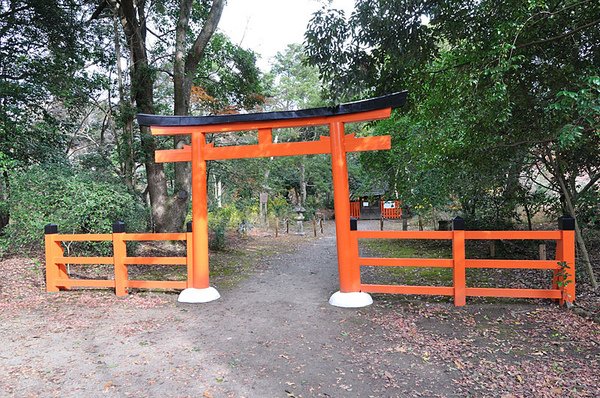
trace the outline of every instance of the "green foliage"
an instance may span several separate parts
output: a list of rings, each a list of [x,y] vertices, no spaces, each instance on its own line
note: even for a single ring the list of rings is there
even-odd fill
[[[316,67],[307,65],[307,58],[304,52],[303,46],[299,44],[289,44],[285,50],[277,53],[269,75],[267,78],[272,80],[272,107],[276,110],[304,109],[323,105],[320,78]]]
[[[545,201],[537,193],[542,192],[560,208],[565,204],[556,200],[568,193],[574,203],[596,189],[600,171],[600,141],[598,134],[598,72],[600,65],[599,53],[591,50],[600,46],[600,2],[574,0],[563,2],[531,1],[527,2],[459,1],[450,6],[446,2],[434,0],[404,1],[379,1],[357,0],[353,14],[347,18],[338,11],[323,9],[314,16],[305,35],[309,61],[318,67],[327,84],[330,97],[351,98],[408,89],[410,98],[408,107],[388,120],[377,123],[376,134],[392,134],[393,151],[361,154],[361,160],[372,176],[387,175],[390,188],[398,191],[405,203],[422,208],[446,207],[449,201],[458,205],[466,217],[486,224],[507,225],[517,217],[516,208],[539,209]],[[558,185],[558,178],[566,179],[567,193]]]
[[[252,109],[265,101],[265,81],[261,79],[261,73],[256,64],[256,54],[252,51],[233,44],[228,37],[217,32],[212,38],[205,52],[204,57],[197,70],[194,83],[197,87],[192,93],[192,101],[211,113],[220,113],[227,111],[246,109]]]
[[[291,211],[291,207],[287,201],[284,196],[278,194],[273,197],[269,198],[268,205],[268,210],[269,214],[279,218],[285,217]]]
[[[122,186],[116,182],[96,181],[88,174],[74,171],[64,166],[55,165],[33,166],[25,171],[13,173],[11,177],[11,194],[8,202],[11,218],[4,231],[3,246],[10,251],[39,248],[43,241],[43,227],[49,223],[59,224],[59,233],[110,233],[113,221],[122,220],[127,224],[128,231],[144,231],[147,226],[147,212],[137,199]]]
[[[568,285],[574,282],[570,279],[566,279],[569,277],[569,272],[570,268],[566,261],[560,261],[557,263],[560,268],[556,273],[555,275],[557,287],[563,288]]]
[[[232,204],[220,208],[216,208],[209,213],[209,248],[213,250],[224,250],[226,247],[226,236],[227,230],[238,227],[239,224],[245,220],[244,215]]]
[[[36,0],[27,1],[18,0],[2,3],[2,15],[0,19],[0,92],[0,151],[25,164],[60,160],[67,144],[66,132],[78,124],[89,94],[102,85],[102,80],[94,74],[84,70],[85,61],[92,57],[91,50],[96,43],[92,35],[87,36],[79,12],[79,4],[71,0],[59,0],[51,2]]]

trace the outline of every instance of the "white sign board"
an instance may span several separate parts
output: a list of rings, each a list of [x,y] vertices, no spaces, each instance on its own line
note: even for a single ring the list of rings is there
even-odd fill
[[[364,207],[368,207],[369,206],[369,202],[363,202],[362,205]]]
[[[396,204],[395,201],[385,201],[384,204],[383,208],[386,209],[394,209],[396,208]]]

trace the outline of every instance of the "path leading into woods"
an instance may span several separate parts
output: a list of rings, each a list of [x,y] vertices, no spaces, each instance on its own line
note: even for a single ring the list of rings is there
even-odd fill
[[[253,274],[229,290],[221,289],[222,299],[205,305],[184,305],[176,303],[176,294],[138,293],[122,300],[105,291],[79,291],[45,295],[39,269],[31,261],[15,258],[1,262],[0,333],[0,396],[81,397],[325,397],[496,396],[505,398],[527,396],[555,396],[591,397],[600,395],[599,381],[600,331],[597,325],[548,303],[476,303],[458,310],[445,301],[377,296],[375,305],[360,310],[334,308],[326,302],[338,285],[334,236],[317,239],[308,239],[291,252],[264,257]]]

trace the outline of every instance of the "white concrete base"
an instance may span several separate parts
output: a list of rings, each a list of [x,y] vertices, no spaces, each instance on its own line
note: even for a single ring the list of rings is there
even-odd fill
[[[331,296],[329,300],[329,304],[334,306],[346,308],[357,308],[369,306],[373,303],[372,297],[368,293],[364,292],[351,292],[345,293],[338,291]]]
[[[220,295],[218,291],[213,287],[210,287],[201,289],[193,288],[186,288],[179,294],[178,298],[178,302],[187,303],[204,303],[213,301],[219,299]]]

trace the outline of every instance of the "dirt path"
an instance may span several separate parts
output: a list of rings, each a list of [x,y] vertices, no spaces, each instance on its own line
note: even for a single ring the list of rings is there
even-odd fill
[[[16,259],[3,261],[0,326],[0,396],[83,397],[339,397],[472,396],[598,396],[598,327],[555,306],[522,304],[475,304],[459,310],[444,302],[376,297],[376,305],[360,310],[339,309],[326,304],[329,295],[338,288],[335,241],[332,236],[302,243],[296,251],[267,257],[255,274],[231,289],[221,291],[222,299],[205,305],[177,305],[175,294],[146,293],[118,299],[109,291],[77,291],[48,295],[42,292],[43,284],[35,265]]]

